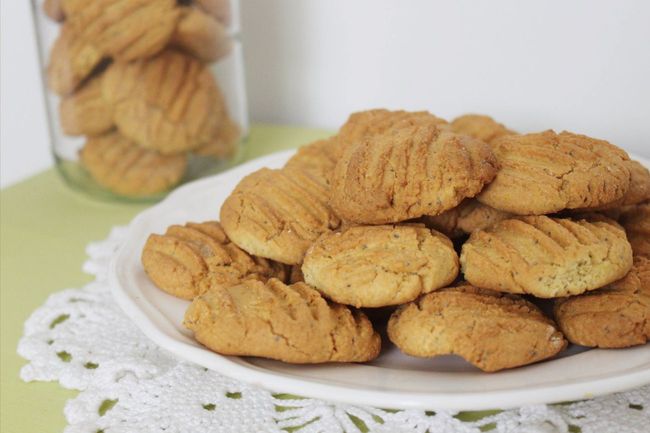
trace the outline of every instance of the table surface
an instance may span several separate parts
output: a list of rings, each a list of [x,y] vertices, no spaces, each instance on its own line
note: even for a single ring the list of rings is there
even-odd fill
[[[24,383],[19,378],[19,370],[26,362],[16,354],[17,343],[22,334],[23,324],[33,310],[43,304],[49,294],[71,287],[79,287],[91,280],[91,276],[82,273],[81,266],[86,257],[85,247],[91,241],[104,239],[112,226],[126,224],[148,205],[101,201],[72,190],[64,184],[53,168],[0,192],[0,373],[0,433],[61,432],[66,424],[63,414],[65,401],[75,396],[77,391],[65,390],[56,383]],[[248,160],[276,151],[292,148],[329,135],[327,131],[283,126],[254,125],[245,146],[244,159]]]

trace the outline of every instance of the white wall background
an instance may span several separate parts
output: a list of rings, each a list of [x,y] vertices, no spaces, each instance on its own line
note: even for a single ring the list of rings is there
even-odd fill
[[[446,118],[468,111],[489,113],[512,128],[527,132],[549,128],[570,130],[604,138],[642,155],[650,156],[650,2],[643,0],[611,1],[577,0],[570,1],[468,0],[433,1],[429,0],[241,0],[250,112],[253,120],[330,127],[340,125],[351,111],[378,106],[411,109],[427,109]],[[45,121],[36,70],[35,52],[27,1],[6,0],[2,4],[2,60],[1,155],[3,185],[38,169],[49,162]]]

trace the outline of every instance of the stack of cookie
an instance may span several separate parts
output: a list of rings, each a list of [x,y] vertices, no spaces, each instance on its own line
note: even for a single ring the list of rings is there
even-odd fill
[[[388,339],[406,354],[424,358],[455,353],[486,372],[516,367],[554,357],[570,343],[593,347],[610,348],[645,344],[650,335],[650,171],[609,142],[567,132],[516,133],[486,116],[465,115],[450,123],[426,112],[372,110],[353,114],[334,137],[301,147],[282,169],[262,169],[243,178],[221,207],[220,221],[170,227],[164,235],[150,235],[141,256],[145,271],[160,289],[192,302],[184,319],[198,341],[218,353],[267,357],[295,363],[369,361],[379,355],[381,340],[375,328],[387,325],[378,319],[389,308]],[[551,303],[548,315],[539,306]]]
[[[112,192],[127,196],[150,196],[167,190],[180,182],[186,172],[189,156],[198,155],[222,159],[233,156],[241,130],[229,117],[223,96],[209,66],[229,53],[232,43],[227,31],[230,20],[229,0],[93,0],[46,0],[42,6],[48,16],[61,23],[60,33],[51,50],[47,72],[48,87],[60,97],[59,116],[62,130],[66,135],[87,137],[80,155],[81,163],[96,182]]]

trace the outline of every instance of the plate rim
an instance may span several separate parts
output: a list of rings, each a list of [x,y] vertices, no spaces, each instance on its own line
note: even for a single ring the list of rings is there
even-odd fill
[[[125,240],[114,254],[109,264],[108,281],[112,296],[128,318],[156,345],[182,359],[212,370],[231,378],[272,391],[294,394],[300,396],[357,405],[361,404],[376,407],[388,407],[396,409],[424,409],[465,410],[507,409],[530,404],[547,404],[584,399],[650,384],[650,344],[633,348],[648,351],[648,361],[618,375],[613,374],[595,379],[585,378],[574,382],[557,385],[537,385],[530,388],[523,388],[483,391],[465,391],[456,393],[428,391],[397,391],[361,389],[347,384],[328,384],[308,378],[298,378],[285,373],[266,369],[257,365],[246,364],[238,357],[226,356],[210,351],[206,348],[181,341],[170,335],[160,327],[173,326],[165,316],[144,296],[134,296],[122,287],[118,265],[130,238],[140,221],[172,205],[178,196],[186,194],[188,190],[198,190],[222,177],[230,177],[240,172],[245,175],[264,161],[284,158],[288,159],[297,149],[290,149],[261,156],[224,172],[189,183],[175,190],[159,203],[144,210],[134,217],[128,225]],[[629,155],[647,167],[650,163],[649,159],[636,155]],[[587,385],[590,392],[584,392]]]

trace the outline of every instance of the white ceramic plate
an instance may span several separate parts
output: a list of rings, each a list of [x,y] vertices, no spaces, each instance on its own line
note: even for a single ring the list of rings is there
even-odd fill
[[[528,366],[491,374],[482,373],[460,358],[447,356],[430,359],[422,359],[405,356],[389,343],[378,359],[368,364],[329,364],[313,366],[292,365],[257,358],[227,357],[211,352],[194,341],[190,333],[182,327],[182,319],[188,303],[158,290],[147,278],[140,263],[141,250],[150,232],[162,233],[171,224],[218,219],[221,204],[242,177],[262,167],[280,168],[294,151],[288,151],[260,158],[216,176],[197,181],[180,188],[159,204],[141,213],[130,224],[126,241],[111,263],[110,275],[114,297],[126,313],[144,333],[161,347],[182,358],[236,379],[273,390],[326,400],[391,408],[405,408],[471,410],[514,407],[526,404],[547,403],[581,399],[626,389],[650,383],[650,344],[623,350],[587,350],[575,346],[555,359]]]

